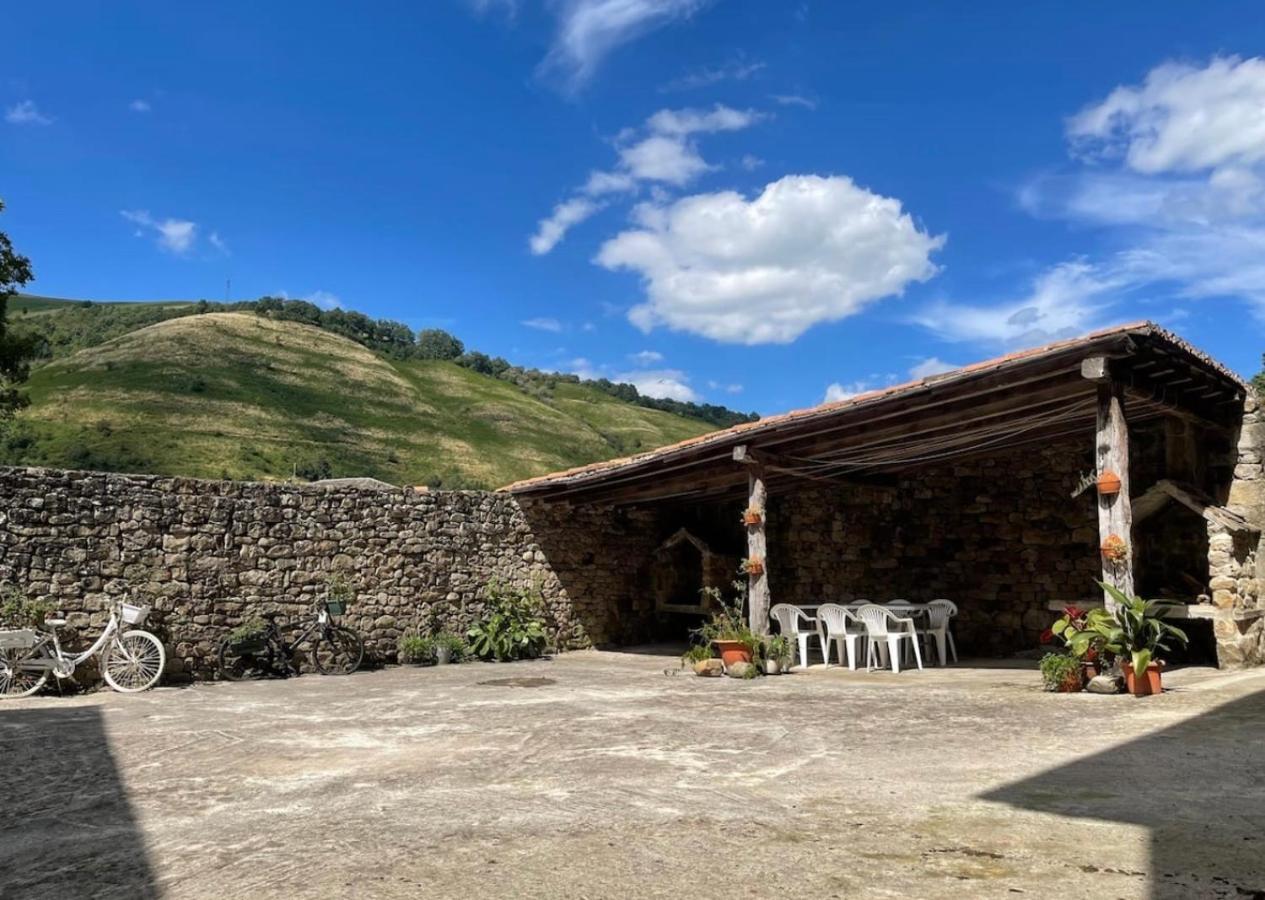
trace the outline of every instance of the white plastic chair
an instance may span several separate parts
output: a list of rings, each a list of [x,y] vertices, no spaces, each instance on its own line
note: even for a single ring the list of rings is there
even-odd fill
[[[883,668],[888,665],[889,659],[893,673],[899,674],[902,642],[908,640],[912,646],[918,669],[923,669],[919,638],[912,619],[900,617],[888,608],[872,604],[860,608],[855,615],[864,623],[870,645],[867,655],[867,671],[874,668],[876,652]]]
[[[924,638],[929,644],[934,638],[941,666],[947,665],[946,645],[956,663],[958,659],[955,643],[949,625],[950,619],[958,614],[957,606],[952,601],[945,599],[936,599],[927,604],[927,623],[922,632]]]
[[[799,655],[799,665],[808,666],[808,643],[811,636],[818,635],[821,645],[823,656],[826,656],[827,648],[825,638],[820,636],[816,620],[798,607],[788,604],[775,604],[770,611],[770,618],[777,622],[781,634],[792,638],[796,642]]]
[[[837,604],[825,604],[818,608],[818,620],[822,633],[823,652],[827,667],[829,663],[829,649],[832,644],[837,647],[837,654],[840,665],[844,664],[846,651],[846,663],[849,669],[855,671],[859,652],[859,643],[864,640],[866,633],[863,625],[847,607]]]

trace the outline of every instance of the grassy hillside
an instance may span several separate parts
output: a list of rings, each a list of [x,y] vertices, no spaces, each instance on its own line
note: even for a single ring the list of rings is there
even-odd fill
[[[393,361],[327,330],[240,313],[213,313],[167,319],[61,356],[34,371],[27,387],[32,401],[1,453],[7,462],[210,477],[269,478],[368,475],[392,482],[492,487],[524,477],[680,440],[711,429],[707,423],[625,403],[584,384],[558,383],[552,397],[534,398],[511,384],[441,360]]]

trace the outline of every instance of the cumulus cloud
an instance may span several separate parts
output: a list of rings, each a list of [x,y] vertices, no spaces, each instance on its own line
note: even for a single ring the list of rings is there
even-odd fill
[[[153,235],[161,249],[179,255],[185,254],[191,250],[195,242],[198,227],[195,222],[173,218],[155,219],[147,210],[124,210],[119,213],[123,218],[137,226],[136,236]]]
[[[1228,165],[1252,165],[1265,161],[1265,58],[1242,59],[1233,57],[1215,57],[1203,68],[1181,63],[1165,63],[1152,70],[1141,85],[1116,87],[1103,101],[1085,108],[1068,122],[1068,133],[1077,152],[1095,157],[1122,158],[1129,169],[1146,174],[1201,171]]]
[[[795,175],[771,183],[753,200],[731,191],[693,195],[666,204],[642,203],[634,217],[638,225],[605,242],[595,261],[609,269],[634,271],[642,277],[646,300],[631,310],[628,318],[645,332],[661,325],[726,342],[750,344],[791,342],[814,325],[851,316],[879,299],[900,294],[909,284],[930,279],[938,270],[929,258],[945,241],[920,229],[896,200],[863,189],[847,178]]]
[[[334,293],[322,290],[316,290],[300,298],[307,301],[323,309],[328,310],[337,308],[341,308],[343,304],[340,297]]]
[[[695,135],[738,130],[749,127],[762,119],[762,114],[754,110],[739,110],[719,103],[708,109],[662,109],[651,115],[640,129],[626,129],[615,142],[618,158],[615,169],[610,171],[593,171],[575,194],[555,206],[551,214],[538,222],[537,229],[528,242],[535,255],[547,254],[562,240],[570,229],[595,214],[611,195],[635,193],[644,184],[681,188],[716,167],[706,162],[697,147]]]
[[[822,402],[827,403],[842,401],[875,390],[876,386],[870,382],[862,380],[848,383],[833,382],[827,386]]]
[[[137,113],[146,113],[150,112],[152,108],[150,103],[143,99],[133,99],[128,105],[128,109]]]
[[[670,399],[687,402],[696,402],[701,398],[689,385],[689,378],[684,372],[674,369],[627,371],[613,378],[618,383],[632,383],[642,395],[662,399]]]
[[[957,364],[946,362],[934,356],[924,359],[909,369],[909,375],[911,379],[919,380],[961,368]]]
[[[524,320],[520,324],[528,328],[555,333],[559,333],[564,330],[564,326],[558,319],[546,317],[538,317]]]
[[[687,19],[706,5],[710,0],[556,0],[553,6],[558,18],[557,30],[551,49],[541,65],[542,74],[560,76],[570,90],[578,89],[595,73],[602,60],[615,49],[657,28]]]
[[[50,125],[55,120],[50,116],[44,114],[33,100],[27,99],[7,108],[5,112],[5,121],[11,124],[22,125]]]

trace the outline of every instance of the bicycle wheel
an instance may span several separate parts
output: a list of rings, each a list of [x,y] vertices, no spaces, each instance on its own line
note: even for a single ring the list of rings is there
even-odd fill
[[[103,678],[113,690],[121,692],[140,692],[153,687],[160,680],[165,664],[165,649],[157,637],[145,631],[135,630],[116,635],[103,652],[101,664]]]
[[[48,679],[49,669],[27,667],[23,664],[35,660],[45,661],[48,656],[46,648],[41,647],[32,649],[0,649],[0,698],[15,698],[29,696],[40,690]]]
[[[220,676],[226,680],[237,681],[247,678],[261,677],[270,674],[274,671],[273,658],[273,644],[270,640],[260,648],[253,652],[242,652],[230,636],[221,641],[218,652],[218,668]]]
[[[363,658],[364,649],[362,640],[356,632],[343,626],[327,626],[314,641],[313,652],[313,660],[319,672],[325,675],[346,675],[355,671],[359,666]]]

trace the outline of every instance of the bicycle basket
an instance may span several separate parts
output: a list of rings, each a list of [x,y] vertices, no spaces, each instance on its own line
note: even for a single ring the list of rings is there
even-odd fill
[[[333,616],[340,616],[345,614],[347,602],[340,600],[327,600],[325,604],[326,611]]]
[[[0,630],[0,650],[16,650],[33,648],[37,642],[36,632],[30,629]]]
[[[150,607],[146,606],[138,606],[124,602],[121,605],[121,618],[123,623],[131,625],[139,625],[143,623],[150,611]]]

